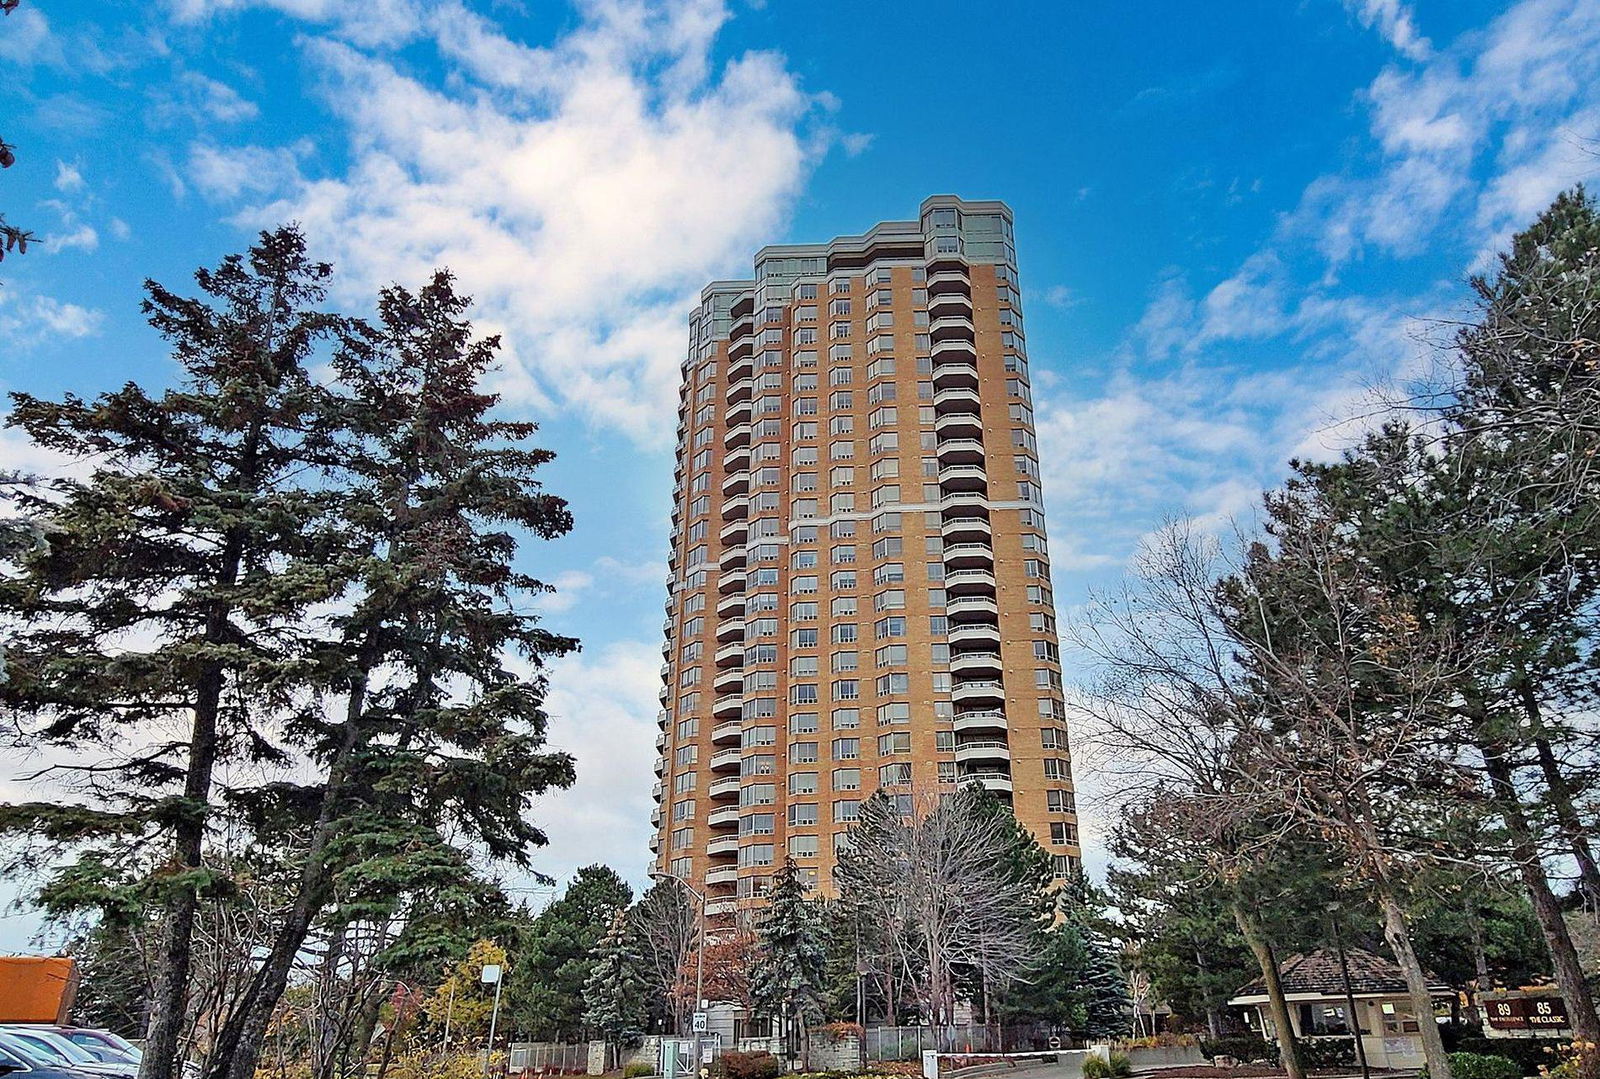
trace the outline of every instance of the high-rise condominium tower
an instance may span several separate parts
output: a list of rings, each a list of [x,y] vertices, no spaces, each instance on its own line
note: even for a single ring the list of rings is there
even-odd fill
[[[1005,204],[937,196],[924,202],[918,221],[890,222],[825,244],[766,247],[756,255],[754,279],[710,283],[690,321],[679,416],[655,812],[655,868],[705,889],[714,920],[758,903],[787,852],[829,893],[834,855],[863,798],[883,789],[910,810],[941,792],[976,781],[1004,797],[1067,873],[1079,854],[1038,460],[1010,210]]]

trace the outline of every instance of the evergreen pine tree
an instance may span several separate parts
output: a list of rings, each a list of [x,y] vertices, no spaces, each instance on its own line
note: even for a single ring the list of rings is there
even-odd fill
[[[0,601],[10,638],[0,702],[25,723],[24,742],[68,752],[91,765],[62,767],[81,799],[0,807],[0,829],[46,840],[42,864],[55,867],[39,898],[49,912],[95,907],[114,919],[154,903],[164,911],[141,1075],[146,1079],[173,1079],[189,981],[192,927],[202,895],[225,893],[228,882],[206,863],[205,837],[218,811],[217,777],[228,762],[278,763],[284,752],[271,738],[277,716],[304,699],[315,680],[304,631],[306,611],[338,595],[344,585],[331,497],[319,484],[331,464],[333,418],[327,396],[306,371],[313,348],[339,325],[317,309],[330,268],[309,259],[299,232],[285,227],[261,236],[249,252],[195,274],[202,296],[187,298],[149,281],[143,312],[171,346],[182,382],[158,397],[131,383],[90,403],[72,395],[54,402],[14,393],[10,420],[40,445],[95,465],[87,479],[55,479],[46,494],[19,498],[48,541],[20,556],[17,574],[0,580]]]
[[[506,990],[511,1016],[522,1034],[534,1040],[561,1040],[576,1037],[583,1027],[583,991],[592,967],[594,949],[609,929],[618,911],[627,909],[632,899],[631,888],[610,868],[599,864],[580,868],[563,895],[548,905],[521,930],[514,944],[512,967]]]
[[[302,789],[276,785],[268,801],[315,806],[308,853],[295,905],[211,1054],[211,1079],[253,1079],[268,1025],[313,921],[331,900],[336,879],[367,906],[393,904],[456,867],[468,845],[477,853],[523,866],[546,836],[525,816],[534,796],[573,781],[571,757],[545,751],[545,663],[575,648],[577,642],[545,630],[527,602],[548,587],[514,566],[519,530],[546,539],[572,527],[565,501],[543,491],[534,473],[554,455],[529,443],[536,426],[493,417],[498,398],[480,385],[496,358],[498,338],[477,338],[465,316],[471,300],[456,293],[449,273],[439,270],[418,293],[394,285],[380,293],[377,325],[356,324],[336,356],[343,396],[341,520],[361,543],[353,552],[353,609],[335,620],[336,634],[317,654],[327,696],[342,705],[331,720],[320,709],[299,712],[288,733],[324,769],[323,779]]]
[[[1132,1001],[1126,977],[1120,967],[1115,946],[1102,935],[1087,929],[1083,934],[1086,964],[1084,984],[1084,1030],[1089,1037],[1098,1040],[1126,1036],[1130,1027]]]
[[[643,1032],[647,1013],[643,965],[634,930],[627,912],[619,911],[612,919],[610,927],[593,952],[591,969],[583,991],[585,1021],[606,1043],[618,1064],[622,1046],[638,1038]]]
[[[792,1058],[797,1034],[800,1040],[802,1060],[809,1055],[808,1024],[819,1020],[823,1011],[826,957],[819,918],[813,904],[805,899],[805,887],[793,858],[788,856],[774,876],[771,893],[757,928],[759,947],[751,976],[751,996],[759,1013],[778,1019]]]

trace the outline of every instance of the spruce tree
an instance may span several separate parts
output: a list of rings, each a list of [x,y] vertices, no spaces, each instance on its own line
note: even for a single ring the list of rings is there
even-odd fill
[[[39,897],[49,912],[95,907],[114,918],[155,903],[164,913],[141,1077],[174,1077],[191,960],[191,931],[201,896],[225,893],[228,881],[206,864],[206,835],[218,812],[218,770],[229,763],[276,763],[284,753],[273,737],[277,716],[304,700],[315,680],[304,630],[306,612],[343,590],[337,522],[320,482],[331,462],[333,420],[327,394],[307,373],[313,351],[339,324],[317,309],[330,268],[309,258],[299,232],[283,227],[195,278],[202,294],[189,298],[148,281],[144,313],[172,348],[180,385],[156,396],[131,383],[89,402],[71,394],[56,402],[13,393],[10,423],[45,448],[94,464],[86,479],[54,479],[43,493],[19,497],[47,542],[22,554],[0,587],[9,645],[0,701],[20,721],[23,744],[62,751],[87,764],[59,767],[78,798],[0,807],[0,828],[45,841],[41,863],[56,866]]]
[[[336,879],[368,904],[396,901],[456,861],[463,848],[526,868],[545,835],[525,816],[535,796],[573,781],[571,757],[545,751],[545,665],[577,644],[544,628],[530,603],[548,587],[514,565],[521,533],[548,539],[568,532],[572,521],[564,500],[545,492],[534,475],[554,454],[529,444],[536,425],[495,418],[498,398],[481,387],[498,354],[498,338],[476,338],[449,273],[440,270],[416,293],[395,285],[380,293],[377,325],[354,324],[335,358],[343,396],[341,523],[366,542],[353,551],[352,609],[334,619],[334,636],[317,654],[333,716],[312,708],[297,713],[288,736],[322,767],[323,778],[301,789],[275,785],[264,803],[315,806],[305,867],[294,907],[234,1015],[222,1030],[208,1070],[213,1079],[252,1079],[268,1025],[313,921],[333,898]]]
[[[794,1053],[796,1032],[800,1035],[803,1061],[809,1054],[809,1024],[820,1020],[823,1011],[826,957],[819,918],[813,904],[805,898],[805,886],[793,857],[787,857],[773,877],[772,889],[757,927],[759,946],[751,974],[751,996],[759,1013],[779,1019],[791,1057]]]
[[[534,1040],[562,1040],[577,1037],[583,1025],[583,991],[593,963],[592,951],[608,930],[618,911],[628,909],[633,892],[613,869],[601,864],[580,868],[563,895],[549,904],[520,931],[513,945],[513,964],[505,991],[519,1032]]]
[[[643,964],[634,929],[626,912],[620,910],[614,917],[607,932],[593,951],[591,969],[583,991],[585,1021],[605,1042],[620,1064],[620,1047],[637,1039],[643,1031],[647,1013]]]

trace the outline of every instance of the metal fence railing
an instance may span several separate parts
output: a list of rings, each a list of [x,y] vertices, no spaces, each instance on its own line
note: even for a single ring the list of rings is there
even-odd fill
[[[510,1073],[575,1074],[586,1074],[588,1067],[588,1043],[525,1042],[511,1044],[508,1053],[508,1069]]]
[[[987,1054],[1039,1051],[1072,1046],[1071,1037],[1042,1024],[1012,1025],[968,1024],[947,1026],[883,1026],[865,1028],[862,1039],[862,1053],[866,1061],[893,1061],[918,1059],[924,1051],[933,1050],[945,1054]]]

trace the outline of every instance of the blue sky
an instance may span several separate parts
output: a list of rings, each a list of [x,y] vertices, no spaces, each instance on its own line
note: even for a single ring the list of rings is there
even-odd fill
[[[1142,536],[1172,513],[1218,522],[1245,512],[1291,454],[1327,454],[1358,424],[1372,385],[1423,370],[1439,323],[1463,312],[1465,275],[1557,191],[1600,170],[1600,5],[1586,0],[1309,0],[1220,4],[864,3],[731,0],[526,0],[151,0],[143,5],[28,0],[0,26],[6,105],[0,134],[17,145],[20,163],[0,176],[0,210],[47,242],[0,267],[0,389],[91,394],[131,379],[159,386],[173,371],[136,309],[145,276],[173,285],[278,220],[303,221],[314,249],[338,265],[338,303],[362,312],[378,286],[447,263],[480,302],[480,324],[506,335],[506,407],[537,420],[560,457],[546,478],[572,501],[578,524],[571,537],[527,551],[527,564],[561,587],[547,617],[586,645],[556,673],[552,741],[579,754],[580,786],[538,810],[555,840],[539,864],[555,876],[602,858],[637,879],[645,867],[676,371],[688,305],[706,279],[745,275],[763,242],[821,240],[913,214],[928,193],[1007,199],[1015,210],[1060,604],[1066,617],[1091,585],[1113,579]],[[0,436],[0,465],[60,468],[9,433]],[[33,920],[0,917],[0,948],[22,946]]]

